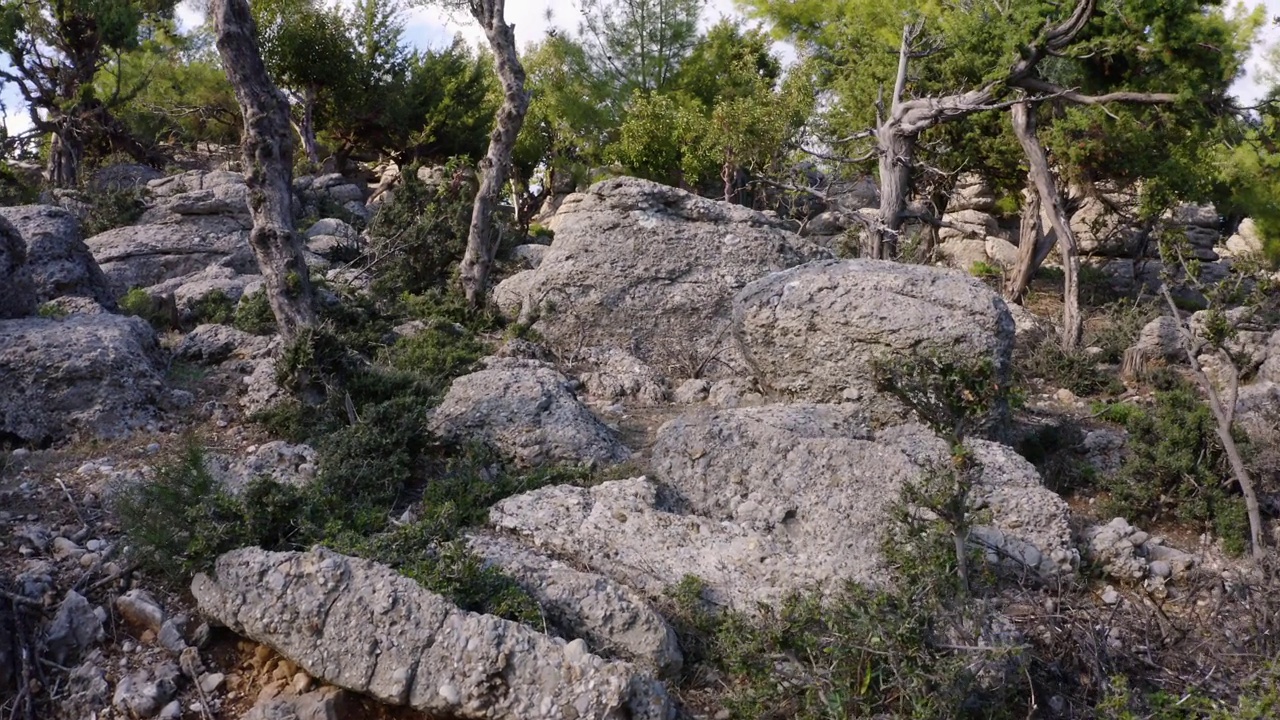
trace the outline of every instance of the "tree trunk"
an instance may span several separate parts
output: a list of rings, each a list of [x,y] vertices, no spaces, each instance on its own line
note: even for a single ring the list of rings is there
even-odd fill
[[[302,105],[303,109],[303,117],[299,134],[303,143],[304,151],[309,162],[314,166],[318,166],[320,161],[317,146],[314,123],[314,112],[317,99],[315,89],[308,88],[304,92]]]
[[[1079,290],[1078,286],[1079,256],[1076,240],[1067,220],[1063,201],[1057,190],[1049,165],[1047,155],[1037,136],[1033,109],[1028,102],[1020,102],[1011,106],[1012,126],[1030,165],[1029,176],[1058,240],[1063,258],[1064,278],[1064,309],[1062,342],[1064,349],[1073,350],[1079,346],[1083,332],[1083,322],[1079,308]]]
[[[293,148],[288,101],[270,81],[256,43],[256,29],[246,0],[212,0],[211,9],[215,23],[217,48],[242,110],[245,126],[242,145],[253,225],[249,241],[261,269],[268,299],[283,339],[292,342],[305,329],[315,324],[313,293],[299,235],[295,233],[292,209],[292,174]]]
[[[1017,266],[1011,275],[1005,290],[1005,296],[1007,300],[1021,304],[1036,272],[1043,264],[1056,244],[1057,234],[1052,227],[1045,227],[1043,206],[1032,179],[1028,177],[1027,203],[1023,210],[1019,235],[1019,254]]]
[[[472,0],[472,13],[481,24],[494,54],[495,67],[503,90],[503,102],[498,112],[487,155],[480,163],[480,186],[474,202],[467,245],[460,269],[462,286],[468,303],[474,308],[483,304],[488,279],[499,243],[492,220],[503,186],[512,170],[511,155],[528,107],[529,97],[525,89],[525,72],[519,60],[512,27],[504,19],[504,0]]]
[[[80,128],[72,116],[64,116],[55,120],[55,129],[52,133],[46,170],[47,180],[53,188],[75,188],[79,181],[79,167],[84,154],[84,140]]]
[[[903,222],[903,212],[906,206],[911,180],[911,166],[915,148],[915,137],[902,134],[891,119],[879,127],[876,133],[879,158],[879,173],[881,182],[879,215],[875,232],[871,233],[871,245],[869,249],[869,256],[876,259],[886,259],[892,256],[892,248],[896,245]]]

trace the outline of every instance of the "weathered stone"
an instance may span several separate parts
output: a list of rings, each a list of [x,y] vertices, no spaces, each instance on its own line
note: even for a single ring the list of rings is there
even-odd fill
[[[32,318],[0,321],[0,431],[30,443],[43,443],[81,432],[104,438],[121,437],[151,418],[162,387],[162,368],[154,330],[139,318],[104,315],[71,315],[62,319]]]
[[[325,687],[298,695],[279,694],[269,686],[259,696],[254,706],[243,716],[242,720],[342,720],[353,717],[360,711],[350,693],[335,687]]]
[[[804,262],[806,256],[794,246],[799,238],[783,229],[783,222],[736,205],[712,201],[668,186],[632,178],[614,178],[568,198],[550,223],[556,238],[538,269],[521,273],[499,284],[493,295],[500,308],[531,321],[540,317],[535,327],[553,348],[566,355],[588,347],[620,349],[654,367],[664,368],[675,363],[717,358],[711,372],[722,377],[743,369],[729,338],[728,327],[732,295],[746,284],[771,272]]]
[[[101,619],[96,615],[92,606],[85,597],[72,590],[65,597],[47,631],[45,638],[45,647],[50,661],[62,665],[68,665],[79,660],[84,652],[103,639],[104,633]]]
[[[165,613],[153,596],[144,590],[138,589],[133,589],[116,599],[116,608],[126,621],[141,629],[159,633],[165,621]]]
[[[685,415],[663,426],[651,454],[654,469],[670,483],[662,491],[646,477],[608,483],[589,489],[562,486],[546,488],[502,501],[489,512],[494,526],[526,537],[539,547],[568,556],[653,598],[690,573],[702,578],[714,602],[749,611],[758,602],[776,602],[790,592],[815,587],[832,590],[848,579],[876,585],[889,579],[880,552],[886,509],[899,499],[904,483],[920,479],[929,462],[943,462],[949,455],[945,442],[917,425],[870,431],[851,405],[778,405]],[[1003,551],[1048,574],[1069,569],[1073,561],[1066,505],[1042,486],[1033,468],[1005,446],[974,440],[971,446],[984,468],[974,504],[991,509]]]
[[[941,353],[953,361],[991,362],[998,379],[1007,377],[1015,335],[1015,326],[1004,301],[980,282],[958,271],[873,260],[820,261],[774,274],[748,286],[734,300],[734,335],[741,351],[762,383],[787,396],[822,402],[875,394],[872,365],[879,358],[890,360],[928,353]]]
[[[80,223],[74,215],[62,208],[44,205],[27,205],[0,208],[0,216],[11,222],[26,243],[27,261],[38,304],[65,296],[76,296],[90,298],[107,308],[115,308],[115,297],[112,293],[107,280],[81,236]]]
[[[1153,363],[1172,363],[1185,362],[1186,356],[1182,344],[1182,332],[1179,321],[1169,316],[1163,315],[1146,324],[1140,332],[1137,342],[1125,350],[1122,369],[1124,375],[1131,378],[1143,377],[1151,368]]]
[[[561,462],[614,463],[627,459],[630,454],[613,432],[603,425],[574,395],[572,381],[549,365],[535,361],[512,358],[490,358],[485,369],[455,379],[433,417],[432,429],[442,435],[486,440],[525,465]]]
[[[657,720],[673,714],[664,689],[625,663],[607,661],[586,652],[580,639],[566,644],[516,623],[463,611],[385,566],[319,549],[306,553],[275,553],[249,547],[220,556],[215,576],[197,575],[191,590],[202,612],[242,634],[269,645],[319,680],[369,695],[390,705],[407,705],[426,713],[467,719],[554,720],[581,718]]]
[[[177,680],[180,674],[179,668],[170,661],[154,668],[143,668],[122,678],[117,684],[112,703],[116,709],[130,717],[144,719],[156,716],[165,705],[173,698],[177,691]]]
[[[1007,240],[994,236],[988,236],[985,241],[985,251],[988,258],[996,265],[1006,271],[1010,271],[1017,267],[1019,257],[1018,248]]]
[[[1235,233],[1226,242],[1226,248],[1230,253],[1232,257],[1242,257],[1261,256],[1264,246],[1261,233],[1256,224],[1251,218],[1245,218],[1239,225]]]
[[[271,441],[257,447],[250,453],[243,453],[230,456],[211,454],[206,457],[206,465],[212,477],[234,495],[244,491],[251,482],[260,478],[266,478],[278,483],[300,488],[314,479],[317,465],[317,454],[314,448],[304,444],[293,444],[282,441]]]
[[[111,284],[112,291],[119,295],[134,287],[150,287],[166,281],[195,274],[214,264],[222,264],[242,274],[256,274],[259,269],[248,244],[249,219],[218,214],[209,217],[178,218],[168,221],[117,228],[89,238],[85,241]]]
[[[682,663],[682,655],[675,633],[645,599],[629,589],[597,573],[585,572],[525,547],[512,538],[495,534],[471,534],[467,540],[470,550],[510,576],[540,604],[548,619],[567,639],[582,638],[599,654],[632,660],[667,673],[677,673]]]
[[[655,405],[668,401],[670,394],[667,378],[644,362],[622,351],[614,349],[593,349],[585,352],[582,361],[591,369],[582,373],[580,378],[587,395],[600,400],[631,400],[641,405]]]
[[[979,263],[985,263],[989,260],[986,249],[986,241],[976,238],[964,237],[958,234],[946,238],[940,233],[941,243],[938,247],[938,252],[949,266],[967,272]]]
[[[146,188],[149,183],[164,178],[164,173],[152,167],[136,163],[117,163],[99,169],[92,173],[87,183],[90,189],[95,192],[119,192]]]
[[[235,269],[222,265],[212,265],[193,274],[168,280],[144,289],[152,298],[159,298],[171,295],[178,310],[187,318],[197,309],[201,302],[219,294],[233,305],[244,295],[246,289],[262,284],[262,276],[255,274],[240,274]]]
[[[529,269],[534,269],[538,268],[542,261],[550,251],[550,247],[546,245],[532,244],[518,245],[511,250],[511,258],[519,262]]]
[[[203,324],[198,326],[185,336],[174,351],[175,357],[188,361],[215,364],[230,358],[246,359],[263,357],[269,350],[273,339],[269,337],[256,336],[226,325],[210,324]]]
[[[26,246],[24,240],[12,224],[0,217],[0,319],[19,318],[28,316],[34,313],[37,305],[35,291],[26,257]]]

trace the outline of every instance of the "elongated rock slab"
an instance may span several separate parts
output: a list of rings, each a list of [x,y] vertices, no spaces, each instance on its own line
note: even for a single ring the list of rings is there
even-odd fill
[[[272,647],[323,681],[372,696],[391,705],[407,705],[433,715],[482,720],[662,719],[671,717],[671,705],[662,685],[640,674],[631,664],[607,661],[588,652],[583,641],[563,642],[511,621],[464,611],[383,565],[318,548],[308,552],[275,553],[249,547],[222,555],[216,564],[216,577],[200,574],[191,586],[201,611],[241,634]]]

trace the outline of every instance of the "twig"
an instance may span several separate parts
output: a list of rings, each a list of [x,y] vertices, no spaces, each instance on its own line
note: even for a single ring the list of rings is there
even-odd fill
[[[64,482],[61,478],[57,478],[56,482],[62,490],[83,528],[87,528],[90,526],[80,511],[78,505],[73,498]]]

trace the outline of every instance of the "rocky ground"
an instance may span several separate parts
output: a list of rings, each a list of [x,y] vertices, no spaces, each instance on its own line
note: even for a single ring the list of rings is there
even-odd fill
[[[195,171],[173,177],[136,177],[149,207],[135,223],[83,238],[74,201],[0,210],[0,478],[0,716],[37,718],[637,718],[754,716],[732,701],[734,681],[695,647],[671,589],[696,576],[699,603],[717,613],[763,617],[800,591],[835,600],[848,579],[876,589],[897,583],[890,520],[908,489],[950,460],[955,449],[872,379],[882,365],[945,352],[1025,387],[1023,403],[992,408],[966,445],[981,468],[969,493],[971,550],[999,577],[979,626],[957,625],[948,646],[1035,648],[1020,665],[975,664],[974,675],[1030,685],[1036,717],[1092,717],[1082,699],[1121,674],[1233,698],[1225,672],[1257,667],[1258,637],[1275,626],[1268,564],[1245,563],[1203,528],[1164,519],[1145,529],[1105,514],[1107,491],[1053,486],[1064,463],[1079,474],[1114,476],[1133,451],[1122,427],[1055,377],[1025,377],[1026,356],[1053,339],[1052,318],[1009,306],[978,279],[943,267],[834,259],[830,217],[798,234],[791,222],[631,178],[611,179],[555,202],[552,244],[518,245],[492,298],[521,333],[490,331],[475,338],[486,357],[454,374],[429,416],[429,432],[446,443],[483,443],[519,472],[574,465],[591,480],[509,493],[458,538],[480,565],[498,570],[537,605],[537,623],[472,613],[384,564],[322,548],[242,549],[223,554],[212,568],[144,567],[115,507],[121,493],[182,461],[194,438],[208,474],[232,496],[244,496],[259,478],[303,490],[325,475],[325,446],[293,442],[249,416],[286,399],[276,371],[282,344],[269,333],[253,334],[254,293],[262,282],[247,244],[246,189],[237,173]],[[295,182],[313,273],[328,280],[327,304],[369,290],[354,264],[368,235],[357,230],[396,189],[395,172],[368,186],[334,175]],[[1249,359],[1237,411],[1240,424],[1264,435],[1280,396],[1280,331],[1237,312],[1239,355]],[[1124,359],[1101,346],[1085,372],[1114,379],[1105,401],[1144,408],[1155,401],[1139,370],[1180,361],[1168,328],[1157,320],[1136,326]],[[430,515],[430,488],[388,507],[393,531]],[[405,320],[379,342],[391,350],[441,329],[429,319]],[[956,212],[986,211],[981,190],[964,185]],[[807,665],[779,656],[773,669],[780,679]],[[347,394],[351,426],[373,421]],[[1028,452],[1026,438],[1061,438],[1044,452]],[[990,254],[999,230],[979,217]],[[1250,253],[1248,241],[1235,241],[1221,255]]]

